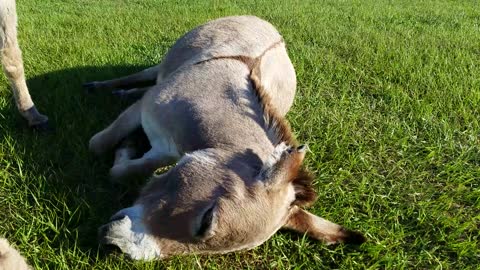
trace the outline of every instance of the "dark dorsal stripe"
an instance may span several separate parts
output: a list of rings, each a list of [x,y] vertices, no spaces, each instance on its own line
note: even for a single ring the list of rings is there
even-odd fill
[[[278,145],[279,143],[284,142],[292,146],[299,146],[286,119],[279,114],[277,110],[272,104],[271,98],[266,90],[261,83],[261,75],[260,66],[262,58],[268,51],[273,49],[285,43],[283,39],[282,39],[271,45],[258,56],[254,58],[252,57],[242,55],[226,56],[219,56],[197,62],[195,65],[216,60],[228,59],[240,61],[246,65],[250,72],[249,78],[252,82],[254,88],[259,102],[261,105],[264,112],[265,123],[267,132],[273,132],[274,138],[271,138],[274,145]]]
[[[280,115],[275,107],[273,106],[271,98],[266,90],[261,83],[261,75],[260,66],[262,58],[268,51],[284,43],[283,38],[270,46],[261,54],[255,58],[241,55],[233,56],[220,56],[198,62],[198,64],[215,60],[230,59],[236,60],[245,64],[248,68],[250,73],[249,78],[253,85],[258,101],[261,105],[263,110],[265,122],[265,128],[271,140],[273,145],[277,145],[283,142],[291,146],[297,147],[298,143],[295,138],[289,124],[284,117]],[[294,186],[296,198],[293,204],[302,207],[310,206],[316,199],[317,195],[313,183],[313,176],[304,167],[300,167],[293,177],[289,180]]]

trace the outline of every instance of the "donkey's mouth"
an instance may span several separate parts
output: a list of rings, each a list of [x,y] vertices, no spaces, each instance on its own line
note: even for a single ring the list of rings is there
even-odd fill
[[[142,206],[138,205],[124,209],[120,211],[112,217],[110,222],[98,228],[98,233],[100,244],[109,248],[113,246],[119,249],[129,257],[136,260],[150,260],[161,257],[160,249],[155,240],[146,230],[141,218]]]

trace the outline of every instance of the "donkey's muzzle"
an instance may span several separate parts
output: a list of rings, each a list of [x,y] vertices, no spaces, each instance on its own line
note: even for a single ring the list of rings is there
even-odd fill
[[[154,237],[148,233],[142,221],[142,207],[138,205],[124,209],[120,211],[111,218],[109,223],[99,227],[98,232],[99,241],[101,245],[108,247],[114,246],[131,258],[137,260],[149,260],[161,257],[160,249]]]

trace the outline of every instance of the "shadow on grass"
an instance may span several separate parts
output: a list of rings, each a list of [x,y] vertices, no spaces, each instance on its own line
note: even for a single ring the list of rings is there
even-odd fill
[[[113,185],[108,178],[108,170],[112,163],[113,152],[97,158],[87,150],[90,137],[108,125],[131,101],[119,99],[108,91],[88,94],[80,85],[88,81],[109,79],[126,75],[145,69],[147,66],[105,66],[103,67],[82,67],[55,71],[31,78],[27,82],[33,99],[38,109],[49,117],[54,130],[46,133],[31,130],[17,112],[13,102],[0,110],[0,115],[4,116],[0,128],[2,135],[13,139],[16,158],[23,162],[22,171],[28,174],[29,181],[23,184],[30,190],[36,190],[40,196],[30,196],[28,204],[34,205],[36,200],[45,205],[44,208],[49,208],[60,222],[57,228],[44,234],[50,239],[56,239],[52,245],[69,243],[78,246],[87,252],[96,251],[98,247],[97,228],[118,210],[131,204],[134,200],[143,181],[132,181],[123,185]],[[76,242],[67,240],[77,234]]]
[[[99,250],[97,235],[97,228],[108,221],[109,217],[122,208],[129,207],[138,195],[138,191],[145,181],[141,179],[134,179],[122,185],[114,185],[109,181],[108,172],[113,160],[113,152],[101,157],[96,157],[87,151],[89,138],[113,121],[123,109],[129,105],[130,101],[122,100],[108,92],[87,93],[81,86],[85,82],[115,78],[143,70],[147,66],[106,66],[102,67],[83,67],[54,71],[29,79],[28,84],[35,103],[41,112],[48,115],[55,131],[45,134],[30,130],[17,112],[13,104],[1,110],[0,114],[5,116],[5,121],[1,128],[5,135],[14,139],[18,157],[24,162],[23,170],[27,172],[31,179],[24,184],[30,190],[36,190],[36,197],[32,196],[28,199],[33,209],[36,201],[44,205],[35,215],[54,215],[53,219],[58,221],[55,229],[44,228],[37,244],[48,242],[48,246],[56,250],[61,249],[65,250],[79,249],[93,257]],[[287,232],[281,231],[294,241],[298,241],[303,236]],[[203,256],[202,261],[208,262],[220,255]],[[250,251],[240,252],[242,257],[249,257]],[[295,243],[288,244],[287,249],[295,249]],[[317,244],[315,240],[309,239],[313,246]],[[269,264],[262,259],[262,266]],[[336,258],[336,264],[343,258]],[[350,251],[348,246],[345,251]],[[351,250],[357,250],[356,246]],[[100,249],[100,254],[104,254]]]

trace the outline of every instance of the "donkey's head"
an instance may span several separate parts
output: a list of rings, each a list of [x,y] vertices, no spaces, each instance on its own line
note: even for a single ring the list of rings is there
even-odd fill
[[[276,147],[270,157],[264,163],[249,156],[238,158],[232,153],[215,149],[200,150],[187,155],[173,168],[165,174],[153,178],[144,190],[134,206],[120,211],[112,217],[110,223],[100,228],[101,241],[108,245],[114,245],[134,259],[145,259],[162,258],[172,255],[190,253],[221,253],[252,248],[261,244],[282,227],[293,229],[329,243],[345,242],[351,240],[358,242],[363,240],[360,234],[345,230],[340,226],[308,213],[300,208],[313,202],[315,193],[311,185],[311,177],[300,167],[306,152],[306,146],[291,148],[282,143]]]

